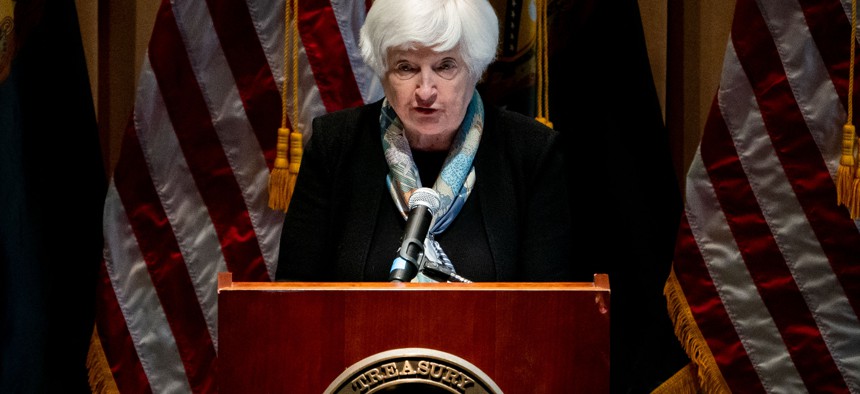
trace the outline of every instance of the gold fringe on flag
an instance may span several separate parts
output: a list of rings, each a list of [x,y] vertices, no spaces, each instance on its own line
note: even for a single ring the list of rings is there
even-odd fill
[[[667,300],[669,314],[674,326],[675,333],[689,357],[696,366],[698,381],[700,391],[710,393],[719,393],[730,392],[727,383],[722,375],[706,342],[693,317],[688,304],[673,269],[672,269],[663,292]]]
[[[298,28],[297,24],[298,14],[298,0],[287,0],[285,6],[284,74],[284,81],[282,87],[282,121],[278,133],[275,162],[269,178],[269,207],[274,210],[287,211],[298,174],[303,150],[302,143],[302,134],[297,130],[298,118]],[[292,65],[292,109],[293,131],[287,127],[287,86],[288,64]],[[289,51],[289,42],[291,42],[292,52]]]
[[[854,71],[856,47],[856,0],[852,0],[851,21],[851,39],[849,65],[849,74],[846,124],[843,126],[842,149],[836,182],[837,194],[837,203],[847,206],[851,219],[860,219],[860,167],[858,167],[858,154],[857,149],[860,145],[860,140],[855,146],[856,130],[853,124],[853,103]]]
[[[90,345],[88,352],[86,365],[88,370],[88,378],[91,391],[98,394],[107,393],[113,394],[119,392],[111,370],[99,338],[95,325],[91,338]]]
[[[697,373],[698,368],[692,361],[691,363],[682,368],[671,377],[651,392],[651,394],[697,394],[702,392],[699,383]]]
[[[537,115],[536,120],[551,128],[554,126],[549,119],[548,92],[548,45],[547,24],[547,0],[538,0],[536,3],[537,10],[536,31],[536,57],[537,91]]]

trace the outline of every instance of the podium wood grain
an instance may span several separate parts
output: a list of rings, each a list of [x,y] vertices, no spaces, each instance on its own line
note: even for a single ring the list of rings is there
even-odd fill
[[[489,376],[506,393],[600,393],[609,391],[609,287],[605,276],[598,275],[595,283],[506,283],[440,284],[342,283],[267,283],[231,282],[227,273],[219,281],[218,305],[219,309],[218,379],[220,393],[321,393],[346,369],[366,357],[385,351],[402,348],[429,348],[455,355],[469,362]]]

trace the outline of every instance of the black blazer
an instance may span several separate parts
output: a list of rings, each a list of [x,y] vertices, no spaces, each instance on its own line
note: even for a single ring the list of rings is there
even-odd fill
[[[388,278],[365,278],[365,264],[391,264],[394,255],[382,262],[367,261],[379,213],[380,199],[387,199],[393,206],[385,181],[388,170],[381,144],[379,120],[381,101],[372,104],[322,115],[314,120],[312,137],[305,148],[300,171],[283,227],[276,278],[282,280],[327,281],[384,281]],[[485,125],[480,145],[474,162],[480,210],[495,269],[493,277],[469,279],[503,281],[544,281],[591,280],[591,277],[573,278],[570,249],[570,215],[561,153],[556,132],[524,115],[487,106],[485,110]]]

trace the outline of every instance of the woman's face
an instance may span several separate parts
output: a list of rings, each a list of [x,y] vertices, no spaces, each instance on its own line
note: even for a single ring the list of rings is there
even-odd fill
[[[466,110],[474,92],[476,82],[471,78],[466,65],[460,56],[457,48],[442,52],[436,52],[426,46],[411,50],[393,49],[388,52],[388,71],[383,79],[383,85],[387,99],[402,122],[411,147],[420,150],[439,150],[448,149],[452,140],[464,117]]]

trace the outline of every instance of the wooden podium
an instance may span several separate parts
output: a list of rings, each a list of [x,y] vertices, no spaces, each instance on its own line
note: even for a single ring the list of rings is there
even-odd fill
[[[232,282],[232,274],[220,273],[218,295],[218,381],[220,393],[472,393],[609,393],[609,283],[606,275],[595,275],[595,283],[446,283],[420,284],[366,283]]]

